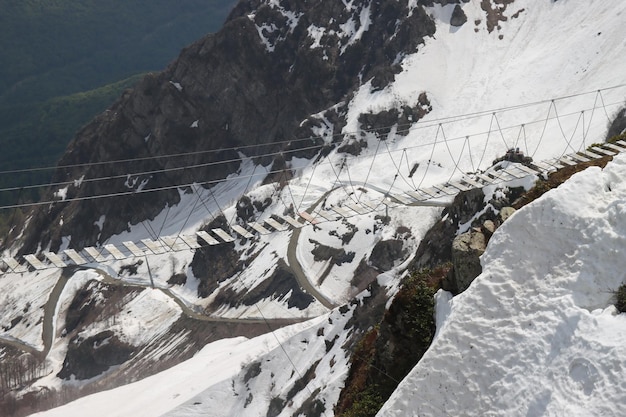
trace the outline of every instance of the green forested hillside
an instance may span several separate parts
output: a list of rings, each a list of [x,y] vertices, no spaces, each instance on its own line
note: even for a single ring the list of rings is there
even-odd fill
[[[235,1],[229,0],[0,0],[0,105],[30,102],[87,90],[123,79],[139,72],[160,69],[176,57],[181,48],[202,36],[218,29]]]
[[[0,154],[0,172],[11,170],[53,165],[78,129],[97,114],[107,108],[124,89],[133,85],[142,73],[161,70],[176,57],[182,48],[206,34],[218,30],[237,0],[0,0],[0,140],[3,150]],[[0,188],[45,181],[50,172],[0,174]],[[35,197],[36,189],[0,193],[0,205]]]

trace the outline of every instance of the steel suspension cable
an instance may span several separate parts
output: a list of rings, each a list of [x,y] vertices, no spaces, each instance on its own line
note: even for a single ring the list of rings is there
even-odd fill
[[[436,144],[437,146],[437,139],[439,134],[440,128],[441,130],[442,126],[440,123],[437,129],[431,152],[430,157],[428,161],[423,175],[422,178],[419,183],[417,189],[421,188],[422,185],[428,172],[431,162],[432,164],[432,159],[434,155]]]

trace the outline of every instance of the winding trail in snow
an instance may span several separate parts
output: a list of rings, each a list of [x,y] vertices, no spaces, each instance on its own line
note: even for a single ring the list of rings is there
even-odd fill
[[[148,284],[127,282],[113,277],[105,271],[97,268],[73,267],[67,267],[63,271],[52,290],[45,305],[42,326],[42,337],[44,348],[40,350],[33,346],[18,339],[0,336],[0,343],[30,354],[42,360],[46,358],[54,342],[56,330],[54,325],[57,312],[57,307],[61,296],[66,285],[77,270],[92,270],[101,276],[103,282],[110,285],[145,288],[153,288]],[[181,298],[169,289],[156,287],[155,289],[160,291],[174,301],[181,309],[182,314],[194,320],[217,323],[244,324],[256,325],[263,324],[272,324],[272,328],[280,327],[308,320],[312,317],[286,318],[229,318],[208,316],[194,310]]]
[[[55,325],[54,327],[57,305],[59,300],[65,286],[78,267],[67,267],[62,272],[50,293],[48,299],[43,307],[44,311],[42,325],[42,339],[44,347],[40,350],[18,339],[2,337],[0,335],[0,342],[22,351],[30,354],[42,360],[44,360],[50,350],[55,338]]]
[[[288,244],[287,253],[287,262],[295,277],[300,287],[320,302],[325,308],[332,309],[339,305],[330,300],[317,289],[311,282],[307,276],[297,256],[297,247],[301,231],[301,228],[294,228]],[[315,203],[305,210],[309,214],[337,188],[334,188],[323,194]],[[323,274],[323,275],[327,274],[332,266],[332,262]]]
[[[299,261],[297,258],[297,253],[296,249],[301,229],[294,229],[291,239],[290,239],[287,251],[287,258],[289,266],[301,288],[315,298],[325,307],[331,310],[339,305],[330,300],[325,296],[310,282]],[[323,274],[326,275],[332,267],[332,262]]]
[[[66,285],[73,275],[79,268],[75,267],[69,267],[64,269],[52,290],[44,307],[44,313],[42,329],[42,337],[44,345],[44,348],[41,354],[44,359],[50,350],[55,338],[56,330],[54,326],[58,303]]]

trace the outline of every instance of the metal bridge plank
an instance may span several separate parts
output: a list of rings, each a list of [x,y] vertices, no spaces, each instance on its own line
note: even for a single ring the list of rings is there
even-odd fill
[[[230,227],[234,230],[234,231],[243,237],[247,239],[251,239],[255,236],[252,234],[244,228],[238,225],[235,224]]]
[[[434,185],[430,187],[423,190],[421,190],[430,194],[434,197],[440,197],[444,195],[446,195],[446,193],[444,190],[445,187],[442,185]]]
[[[340,206],[331,206],[331,209],[334,211],[339,215],[344,218],[353,216],[355,214]]]
[[[567,158],[570,156],[566,155],[564,156],[563,156],[558,159],[559,163],[570,166],[578,165],[576,164],[578,163],[570,159]]]
[[[137,246],[134,242],[130,241],[123,242],[123,244],[135,257],[143,257],[145,254],[145,252]]]
[[[592,152],[600,153],[607,156],[615,156],[616,154],[615,152],[607,150],[598,146],[591,147],[591,149]]]
[[[162,247],[165,252],[174,251],[175,240],[174,238],[165,236],[167,237],[159,237],[158,240],[160,243]]]
[[[543,173],[543,170],[539,169],[540,168],[534,169],[532,168],[522,164],[520,164],[516,167],[520,170],[528,174],[529,175],[535,175]]]
[[[107,244],[103,247],[117,260],[121,260],[126,258],[126,257],[115,245],[111,244]]]
[[[7,257],[9,258],[2,258],[2,261],[13,271],[11,272],[18,273],[27,272],[28,268],[18,262],[13,258],[11,257]]]
[[[459,181],[449,181],[448,183],[449,185],[454,187],[463,192],[466,191],[468,191],[472,189],[473,188],[469,186],[464,184]]]
[[[368,214],[371,210],[371,208],[365,208],[361,205],[365,205],[365,203],[364,202],[356,203],[352,201],[350,201],[345,203],[346,206],[360,215]]]
[[[555,171],[557,168],[552,165],[545,163],[541,161],[537,161],[539,162],[533,162],[533,164],[539,168],[540,168],[545,172]]]
[[[175,236],[166,236],[159,239],[164,243],[166,250],[176,251],[180,251],[189,250],[190,248],[182,237],[178,236],[174,237]]]
[[[311,224],[317,224],[318,222],[318,220],[313,216],[307,212],[305,211],[299,213],[299,216],[310,223]]]
[[[482,180],[485,184],[491,184],[493,183],[495,179],[487,175],[479,173],[472,174],[478,178],[476,179],[478,179]],[[481,187],[485,186],[483,185],[479,186]]]
[[[216,228],[211,230],[213,231],[212,232],[216,234],[219,237],[225,242],[232,242],[236,239],[224,231],[224,230],[220,228]]]
[[[46,251],[42,253],[44,254],[44,256],[57,267],[62,268],[67,266],[67,264],[55,253],[47,251]]]
[[[432,197],[430,198],[436,198],[441,196],[441,190],[431,186],[431,187],[420,189],[418,190],[421,192],[430,196]]]
[[[517,168],[513,166],[511,167],[507,167],[504,171],[504,173],[509,175],[517,179],[520,179],[525,178],[529,175],[527,173],[520,170],[515,171]]]
[[[250,222],[247,224],[259,233],[264,235],[268,234],[272,233],[271,232],[260,224],[256,222]]]
[[[582,150],[578,152],[589,158],[594,159],[599,159],[604,157],[604,155],[599,155],[601,154],[594,153],[588,150]]]
[[[322,209],[315,213],[316,214],[321,217],[329,221],[333,221],[337,220],[337,217],[330,212]]]
[[[441,192],[445,195],[455,195],[459,193],[459,188],[455,187],[448,183],[444,183],[446,184],[438,184],[433,186],[433,188],[441,190]]]
[[[358,213],[361,214],[369,214],[376,211],[380,209],[381,205],[384,203],[380,202],[368,201],[361,200],[358,204],[356,203],[349,203],[357,207],[362,211]]]
[[[28,254],[23,256],[26,261],[36,269],[39,270],[46,269],[46,265],[45,265],[33,254]]]
[[[399,194],[393,194],[389,193],[388,196],[393,199],[400,202],[401,204],[408,205],[415,203],[415,201],[404,196],[405,195]]]
[[[413,203],[423,201],[425,201],[431,198],[432,198],[432,196],[428,194],[422,192],[422,191],[418,189],[416,190],[410,190],[406,191],[406,193],[409,197],[413,199],[414,201],[410,202]]]
[[[93,247],[87,247],[83,249],[92,257],[95,262],[102,262],[106,261],[106,257],[103,256],[100,251]]]
[[[280,217],[286,221],[287,223],[296,228],[300,228],[305,225],[291,216],[289,215],[281,215]]]
[[[577,153],[571,153],[573,154],[569,154],[566,156],[573,160],[580,162],[590,162],[590,159]]]
[[[151,251],[155,254],[161,254],[165,252],[166,252],[166,248],[164,247],[162,242],[149,239],[142,239],[141,242]]]
[[[193,249],[197,249],[201,247],[202,246],[198,243],[197,238],[195,235],[181,235],[180,237],[189,247]]]
[[[419,190],[429,195],[433,198],[437,198],[441,197],[446,194],[445,193],[442,188],[444,187],[441,185],[430,185],[432,186]]]
[[[517,176],[514,175],[506,169],[502,169],[495,172],[494,175],[495,177],[494,182],[504,182],[513,180],[518,179]]]
[[[473,179],[468,177],[463,177],[465,178],[461,178],[460,182],[461,181],[467,184],[473,188],[482,188],[483,186],[483,184],[481,184]]]
[[[624,151],[625,149],[615,145],[612,143],[606,142],[601,145],[610,149],[614,150],[619,153],[620,152]]]
[[[549,159],[542,162],[550,166],[552,166],[554,170],[562,169],[563,168],[568,165],[565,165],[561,163],[561,162],[556,159]]]
[[[197,237],[198,236],[202,239],[208,244],[211,245],[215,245],[220,243],[219,241],[210,235],[205,231],[200,231],[196,232]]]
[[[277,231],[285,231],[289,228],[285,225],[280,223],[276,220],[275,219],[270,217],[264,220],[265,222],[266,223]]]
[[[78,253],[73,249],[67,249],[63,252],[77,265],[82,265],[87,263],[87,260],[86,260]]]
[[[164,236],[159,238],[162,244],[165,251],[177,251],[181,250],[180,245],[181,241],[177,245],[177,237],[168,236]]]

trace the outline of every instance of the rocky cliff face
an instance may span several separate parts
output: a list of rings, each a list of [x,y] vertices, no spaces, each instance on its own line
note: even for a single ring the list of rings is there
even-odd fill
[[[69,182],[50,189],[47,199],[85,199],[71,202],[61,202],[35,210],[24,236],[21,253],[33,252],[39,245],[56,250],[64,237],[71,235],[69,246],[78,249],[99,243],[145,219],[152,219],[164,208],[178,203],[184,184],[199,183],[209,188],[212,181],[224,178],[239,169],[241,155],[258,156],[258,162],[269,167],[273,158],[260,155],[320,143],[319,138],[289,143],[290,139],[311,137],[323,118],[335,120],[332,142],[339,142],[340,137],[333,137],[342,127],[343,107],[357,86],[370,80],[374,88],[381,88],[393,79],[400,57],[416,50],[425,37],[434,34],[435,25],[422,6],[451,1],[386,2],[355,0],[348,3],[337,0],[310,2],[294,0],[267,2],[255,0],[239,2],[219,33],[205,37],[182,51],[180,57],[161,73],[148,75],[133,89],[128,91],[109,109],[80,131],[61,160],[52,182]],[[393,114],[398,119],[413,113],[418,117],[428,103],[426,96]],[[160,188],[164,191],[89,200],[94,195],[126,193]],[[163,155],[186,154],[175,159]],[[104,224],[96,225],[104,215]]]

